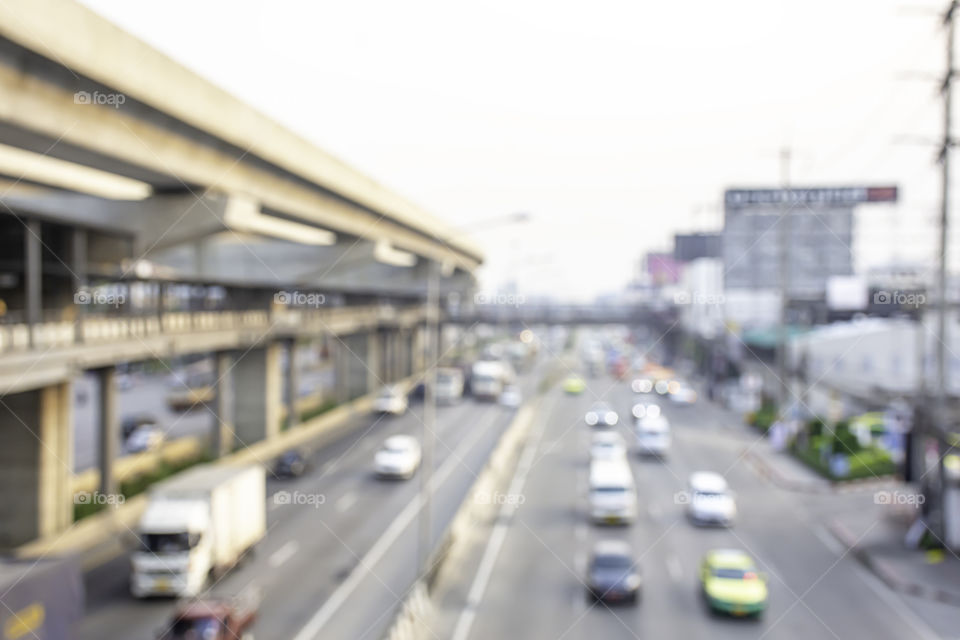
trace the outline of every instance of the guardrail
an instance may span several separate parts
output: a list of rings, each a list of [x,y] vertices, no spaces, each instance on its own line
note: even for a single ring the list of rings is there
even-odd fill
[[[374,324],[396,322],[403,324],[417,321],[422,313],[422,306],[402,307],[378,305],[336,307],[325,309],[290,309],[227,311],[169,312],[160,315],[120,317],[104,316],[83,316],[82,320],[0,325],[0,354],[114,342],[124,340],[220,331],[288,332],[292,333],[323,332],[350,322]]]

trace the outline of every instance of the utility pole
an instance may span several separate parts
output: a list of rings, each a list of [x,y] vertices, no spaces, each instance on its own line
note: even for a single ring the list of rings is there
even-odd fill
[[[949,226],[950,186],[950,158],[952,143],[952,89],[955,72],[954,60],[955,14],[958,7],[958,0],[952,0],[943,18],[943,23],[946,28],[946,68],[941,88],[943,100],[943,136],[939,159],[941,167],[941,205],[939,227],[936,324],[937,328],[935,399],[933,417],[933,434],[943,448],[943,436],[948,420],[946,379],[947,361],[947,249]],[[945,478],[943,460],[943,455],[938,455],[936,477],[937,495],[930,511],[931,527],[939,538],[945,542],[944,486]]]
[[[785,418],[786,407],[789,400],[788,345],[789,296],[790,280],[790,244],[791,210],[790,173],[791,151],[787,146],[780,150],[781,194],[781,208],[778,229],[779,287],[781,295],[780,304],[780,315],[776,359],[778,382],[778,414],[781,419]]]

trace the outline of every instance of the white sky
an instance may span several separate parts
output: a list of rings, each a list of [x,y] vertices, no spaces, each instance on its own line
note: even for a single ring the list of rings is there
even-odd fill
[[[487,253],[484,283],[494,287],[515,275],[523,292],[581,296],[618,289],[630,279],[634,264],[646,249],[670,249],[672,232],[719,227],[723,189],[728,186],[773,186],[779,177],[779,147],[793,147],[792,179],[795,184],[898,183],[902,189],[900,205],[863,208],[858,216],[855,254],[859,268],[896,258],[928,261],[933,258],[938,187],[934,147],[894,141],[903,136],[937,137],[942,119],[934,80],[902,77],[904,72],[938,73],[943,69],[944,45],[934,2],[905,10],[912,0],[792,0],[525,2],[519,0],[472,3],[437,0],[323,2],[244,2],[84,0],[85,4],[284,124],[457,226],[522,210],[534,215],[529,224],[475,234]]]

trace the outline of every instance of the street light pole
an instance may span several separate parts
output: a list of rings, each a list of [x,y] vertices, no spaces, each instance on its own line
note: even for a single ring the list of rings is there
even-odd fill
[[[422,455],[420,477],[420,496],[421,506],[418,525],[417,565],[421,579],[428,573],[433,540],[432,535],[433,520],[432,505],[432,485],[437,424],[436,377],[439,354],[440,281],[442,264],[430,259],[427,263],[427,279],[424,360],[424,402],[422,442]],[[478,229],[527,222],[531,216],[525,212],[519,212],[469,225],[467,233],[460,227],[458,237],[463,236]]]
[[[790,229],[791,225],[790,170],[791,153],[789,148],[783,148],[780,153],[781,189],[781,208],[778,226],[779,287],[781,292],[779,327],[777,345],[777,350],[778,402],[778,414],[781,419],[785,418],[786,405],[789,399],[789,377],[787,364],[790,273]]]
[[[420,479],[421,509],[419,524],[418,565],[421,577],[427,572],[432,544],[432,491],[430,486],[433,473],[437,410],[435,388],[436,380],[439,313],[439,293],[440,263],[430,259],[428,266],[424,355],[425,359],[423,432],[422,436],[423,450]]]

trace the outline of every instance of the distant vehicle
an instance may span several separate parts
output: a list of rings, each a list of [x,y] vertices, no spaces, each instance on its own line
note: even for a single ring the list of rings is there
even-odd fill
[[[634,605],[639,599],[641,592],[641,575],[631,548],[626,542],[609,540],[596,543],[589,561],[586,580],[588,597],[591,601],[598,600],[605,602],[626,602]]]
[[[615,426],[619,420],[618,414],[607,404],[603,402],[597,402],[592,405],[585,415],[585,420],[586,424],[592,427],[606,427]]]
[[[687,513],[693,523],[706,525],[729,526],[733,524],[737,511],[734,498],[728,487],[726,480],[719,474],[711,472],[696,472],[690,476],[689,483]]]
[[[595,460],[590,464],[589,489],[590,515],[593,522],[607,524],[627,524],[636,518],[637,500],[634,480],[628,464],[625,460]]]
[[[511,408],[518,408],[522,402],[522,396],[519,387],[515,385],[508,385],[502,391],[499,399],[499,403],[504,406]]]
[[[570,395],[577,395],[583,392],[586,388],[584,380],[579,376],[572,374],[565,378],[563,385],[564,392]]]
[[[135,532],[142,545],[131,554],[131,592],[137,597],[156,595],[193,597],[201,593],[211,573],[219,575],[235,565],[246,552],[266,535],[265,469],[260,465],[218,466],[209,464],[198,466],[157,484],[150,491],[148,503]]]
[[[3,595],[3,605],[0,609],[0,636],[5,640],[60,640],[76,637],[76,627],[83,615],[84,601],[84,585],[80,563],[73,559],[27,559],[19,560],[5,559],[0,562],[0,591]]]
[[[178,605],[170,621],[158,636],[158,640],[253,640],[252,628],[257,616],[258,601],[248,602],[238,599],[204,599],[187,601]]]
[[[303,475],[307,469],[308,464],[306,456],[301,452],[297,450],[292,450],[284,453],[277,459],[273,471],[274,475],[280,478],[294,478]]]
[[[462,398],[464,390],[464,379],[463,372],[457,368],[449,367],[451,368],[438,368],[436,374],[436,399],[438,403],[444,403],[448,404],[456,402]]]
[[[136,428],[125,440],[124,447],[127,453],[131,454],[152,451],[159,449],[163,444],[165,440],[165,435],[163,431],[154,424],[148,424]]]
[[[374,465],[375,472],[379,477],[409,479],[416,473],[421,461],[421,449],[418,441],[413,436],[405,435],[394,435],[385,440],[380,450],[375,454]]]
[[[611,431],[602,431],[594,433],[590,450],[591,460],[611,460],[624,459],[626,455],[626,447],[623,439],[618,433]]]
[[[626,359],[620,356],[612,361],[609,367],[610,374],[617,379],[623,379],[629,372],[629,368]]]
[[[157,422],[156,418],[149,414],[137,414],[123,418],[121,424],[121,428],[123,439],[126,440],[135,431],[142,426],[156,426]]]
[[[506,362],[498,360],[480,360],[473,365],[471,379],[471,392],[475,398],[494,401],[498,399],[504,387],[515,382],[515,373],[512,367]]]
[[[174,411],[187,411],[202,404],[214,402],[215,397],[214,381],[211,374],[201,373],[195,373],[182,378],[174,375],[166,399],[168,407]]]
[[[672,402],[679,405],[691,405],[696,403],[698,397],[696,392],[689,384],[673,381],[668,384],[669,397]]]
[[[712,550],[705,555],[701,563],[699,579],[702,593],[708,606],[712,611],[725,613],[735,616],[751,616],[760,617],[767,608],[768,592],[766,576],[757,571],[755,561],[746,553],[739,550]]]
[[[636,439],[637,449],[639,455],[665,457],[669,450],[671,442],[670,426],[668,420],[658,412],[649,412],[636,420]]]
[[[382,414],[401,415],[407,411],[408,405],[408,400],[406,395],[397,385],[388,385],[383,388],[373,404],[373,411]]]

